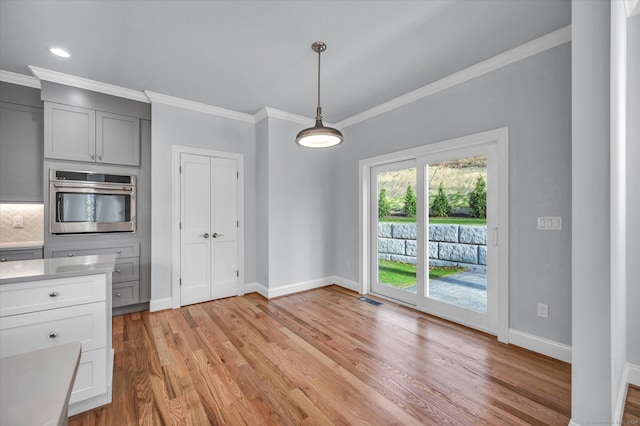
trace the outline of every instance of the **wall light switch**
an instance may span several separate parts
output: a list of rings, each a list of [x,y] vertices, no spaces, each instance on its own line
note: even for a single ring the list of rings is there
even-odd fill
[[[537,230],[562,230],[562,217],[537,217]]]
[[[24,225],[23,216],[14,216],[13,219],[12,224],[13,222],[13,228],[23,228]]]

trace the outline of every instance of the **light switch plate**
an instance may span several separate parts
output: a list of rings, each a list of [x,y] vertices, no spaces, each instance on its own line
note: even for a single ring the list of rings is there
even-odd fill
[[[562,217],[537,217],[537,230],[562,230]]]

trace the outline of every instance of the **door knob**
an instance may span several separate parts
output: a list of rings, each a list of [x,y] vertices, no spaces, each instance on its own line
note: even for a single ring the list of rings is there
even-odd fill
[[[209,235],[210,234],[206,233],[202,235],[205,239],[209,237]],[[215,238],[215,235],[214,236]]]
[[[223,236],[223,234],[219,234],[214,232],[212,235],[213,238],[215,238]]]

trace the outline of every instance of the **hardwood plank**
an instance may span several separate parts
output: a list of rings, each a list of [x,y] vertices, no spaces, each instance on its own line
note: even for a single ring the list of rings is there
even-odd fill
[[[627,396],[624,414],[622,424],[627,425],[640,425],[640,387],[630,385],[627,392]]]
[[[498,343],[495,337],[385,301],[378,307],[359,301],[356,293],[335,285],[271,300],[254,293],[155,313],[145,312],[113,317],[114,375],[114,396],[112,404],[72,417],[69,425],[205,424],[256,425],[345,425],[495,424],[513,425],[522,424],[567,425],[570,417],[570,368],[568,364],[515,347]],[[633,421],[640,412],[640,404],[634,390],[630,388],[625,415]]]

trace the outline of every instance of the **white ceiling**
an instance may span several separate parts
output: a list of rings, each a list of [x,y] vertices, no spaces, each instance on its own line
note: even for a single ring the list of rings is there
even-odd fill
[[[329,122],[340,121],[524,43],[570,24],[570,0],[447,0],[397,1],[256,1],[48,0],[0,0],[0,70],[31,75],[27,64],[136,90],[147,90],[250,114],[266,106],[309,117],[315,114],[317,54],[310,49],[311,43],[319,40],[327,43],[328,49],[322,56],[322,102],[324,117]],[[69,59],[60,59],[49,53],[48,48],[55,45],[66,48],[73,56]]]

